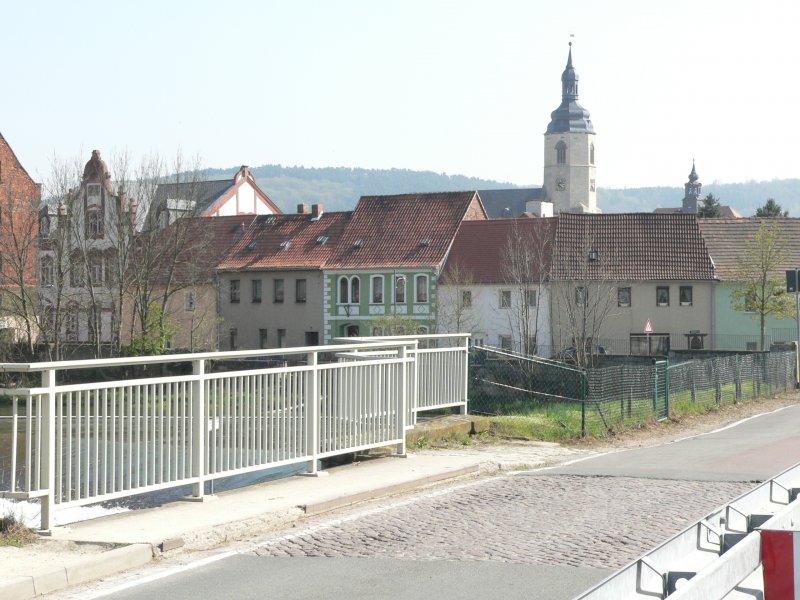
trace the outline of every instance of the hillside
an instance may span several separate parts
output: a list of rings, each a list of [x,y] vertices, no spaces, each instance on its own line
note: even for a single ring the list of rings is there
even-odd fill
[[[313,168],[265,165],[251,169],[259,184],[284,212],[294,212],[298,203],[322,203],[327,210],[351,210],[360,196],[369,195],[520,187],[508,183],[465,176],[405,169],[369,169],[338,167]],[[771,196],[792,216],[800,216],[800,178],[731,184],[711,183],[703,186],[703,195],[713,193],[724,204],[731,205],[744,216],[750,216]],[[604,212],[649,212],[658,207],[679,207],[684,194],[683,187],[668,187],[622,188],[598,188],[598,204]],[[210,169],[204,172],[209,179],[231,178],[238,168]]]

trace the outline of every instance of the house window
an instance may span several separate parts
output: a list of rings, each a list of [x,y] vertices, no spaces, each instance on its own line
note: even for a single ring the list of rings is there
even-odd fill
[[[79,314],[77,306],[73,305],[70,305],[65,316],[65,332],[67,341],[73,342],[78,341],[79,319]]]
[[[537,294],[536,290],[527,290],[527,303],[529,307],[535,307],[537,302]]]
[[[307,292],[306,279],[296,279],[295,284],[295,293],[296,303],[306,303],[307,299]]]
[[[275,279],[273,289],[273,303],[284,303],[284,279]]]
[[[89,255],[89,271],[91,279],[91,283],[93,287],[97,287],[103,284],[105,280],[104,278],[103,257],[98,253],[95,252]]]
[[[461,304],[462,308],[470,308],[472,305],[472,295],[470,290],[463,290],[461,294]]]
[[[512,351],[512,340],[511,336],[505,335],[499,335],[499,342],[501,350]]]
[[[43,217],[40,221],[40,235],[45,236],[47,236],[49,232],[49,218],[47,217]]]
[[[341,277],[339,280],[339,295],[338,302],[341,304],[349,304],[349,280],[345,277]]]
[[[54,283],[54,269],[53,258],[49,256],[46,256],[42,258],[40,266],[40,278],[42,286],[52,286]]]
[[[189,312],[193,312],[195,309],[195,298],[192,290],[186,292],[185,299],[185,311]]]
[[[500,297],[499,304],[500,308],[511,308],[511,290],[500,290]]]
[[[692,306],[693,302],[693,290],[692,286],[680,286],[679,291],[679,301],[681,306]]]
[[[230,303],[240,303],[240,280],[230,280]]]
[[[267,348],[268,338],[268,329],[259,329],[259,349],[263,349]]]
[[[557,143],[555,147],[556,151],[557,164],[566,164],[566,155],[567,147],[563,140],[562,140]]]
[[[404,304],[406,301],[406,278],[403,276],[397,276],[395,279],[394,292],[395,300],[395,304]]]
[[[358,304],[360,301],[360,280],[358,276],[354,276],[349,278],[345,277],[341,277],[339,280],[339,304]]]
[[[358,304],[360,301],[360,280],[357,276],[351,278],[350,283],[350,300],[352,304]]]
[[[371,335],[374,337],[381,336],[383,335],[383,328],[378,326],[374,326],[371,331]]]
[[[304,342],[305,346],[315,346],[319,345],[319,332],[305,332],[304,337]]]
[[[278,329],[277,331],[277,335],[278,347],[281,348],[285,348],[286,346],[286,329]]]
[[[262,300],[262,281],[259,279],[252,279],[251,282],[251,301],[254,303],[260,303]]]
[[[238,346],[238,328],[229,328],[229,344],[230,350],[236,350]]]
[[[81,257],[76,255],[71,258],[70,265],[70,285],[73,287],[80,287],[84,286],[85,278],[85,273],[84,264]]]
[[[424,303],[428,302],[428,275],[415,275],[415,303]]]
[[[658,286],[656,289],[656,300],[657,306],[669,306],[669,286]]]
[[[384,279],[382,275],[373,275],[371,278],[371,304],[383,304],[383,291]]]
[[[91,239],[98,239],[103,237],[104,233],[104,221],[103,216],[100,210],[88,210],[85,216],[85,237]]]
[[[631,287],[618,287],[618,307],[631,307]]]
[[[575,288],[575,302],[577,306],[586,306],[588,298],[588,291],[586,287],[580,286]]]

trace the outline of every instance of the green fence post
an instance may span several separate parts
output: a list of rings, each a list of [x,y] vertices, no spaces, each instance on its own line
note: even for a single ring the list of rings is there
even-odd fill
[[[737,402],[741,401],[742,397],[741,374],[740,357],[737,353],[735,356],[735,398]]]
[[[716,356],[712,360],[712,366],[714,374],[714,378],[716,399],[716,404],[721,404],[722,398],[721,382],[720,381],[718,360]]]
[[[620,365],[620,376],[619,374],[621,384],[620,403],[620,419],[621,423],[624,423],[625,417],[625,390],[624,365]]]
[[[669,363],[667,358],[665,365],[665,375],[664,373],[665,381],[664,383],[665,387],[665,406],[666,418],[669,419],[670,415],[670,402],[669,379]]]
[[[581,427],[581,436],[585,438],[586,432],[586,407],[588,392],[588,375],[585,370],[581,375],[581,396],[582,404]]]
[[[652,359],[653,371],[654,375],[653,398],[653,413],[656,419],[658,419],[657,403],[658,397],[658,374],[657,363],[656,359]]]

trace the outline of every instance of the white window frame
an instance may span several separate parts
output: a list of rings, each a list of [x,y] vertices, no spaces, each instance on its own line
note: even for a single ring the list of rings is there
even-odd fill
[[[407,277],[404,275],[395,275],[394,279],[394,283],[392,292],[393,296],[394,304],[406,304],[407,300]],[[402,290],[403,296],[402,300],[398,300],[397,287],[400,282],[402,282]]]
[[[512,290],[500,290],[499,293],[498,305],[500,309],[504,309],[511,308],[512,304]]]

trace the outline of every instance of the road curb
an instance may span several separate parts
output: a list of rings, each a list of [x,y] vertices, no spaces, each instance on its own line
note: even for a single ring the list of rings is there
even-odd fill
[[[311,504],[300,505],[306,516],[315,515],[362,502],[386,496],[405,492],[443,481],[481,473],[481,465],[471,465],[466,467],[443,473],[438,473],[409,481],[349,495]]]
[[[0,582],[0,600],[24,600],[70,587],[145,564],[153,560],[153,550],[151,544],[133,544],[113,549],[80,561],[70,566],[57,568],[30,576],[22,576]]]

